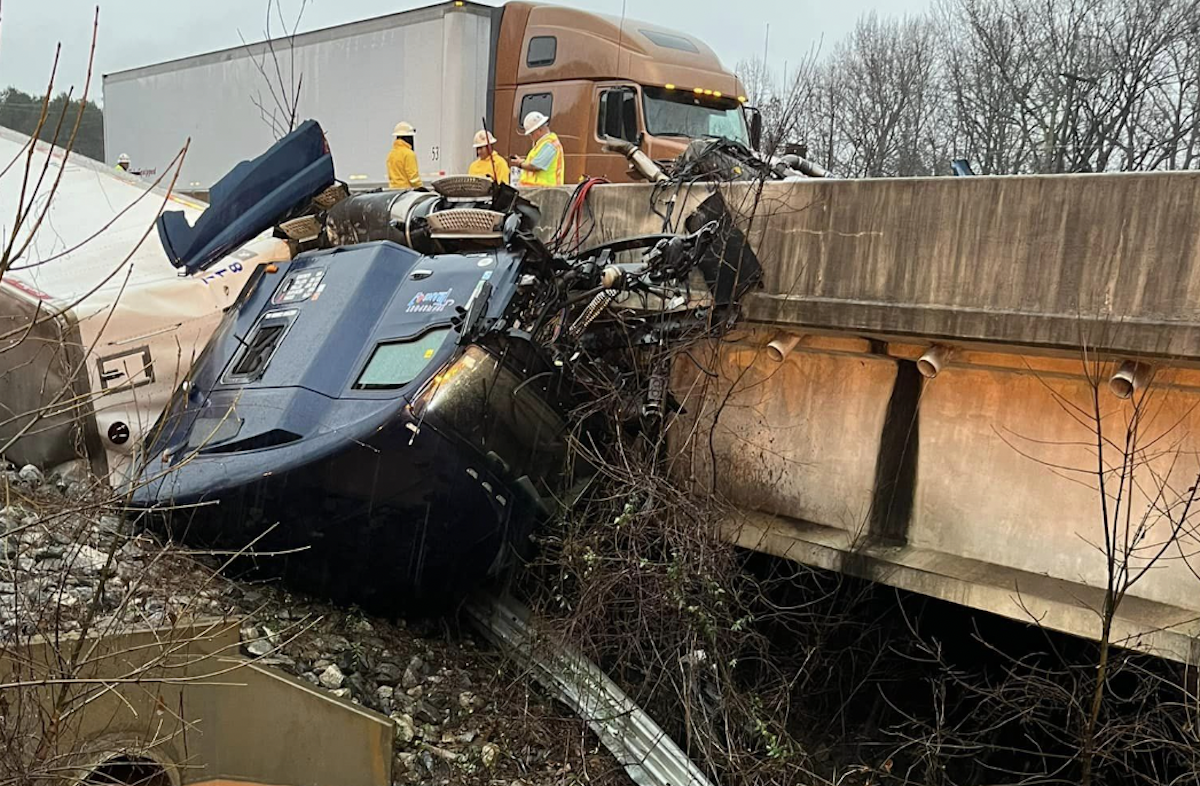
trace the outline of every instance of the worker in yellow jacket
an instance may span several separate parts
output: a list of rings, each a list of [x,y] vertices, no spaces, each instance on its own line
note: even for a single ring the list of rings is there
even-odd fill
[[[501,155],[495,151],[496,138],[484,129],[477,132],[474,137],[474,146],[476,158],[469,166],[467,174],[474,177],[489,178],[498,183],[508,181],[508,165]]]
[[[539,187],[563,185],[565,165],[563,149],[556,134],[548,128],[549,118],[541,112],[534,111],[527,114],[523,122],[523,133],[533,139],[534,143],[528,156],[524,158],[513,156],[509,161],[522,169],[519,185]]]
[[[414,149],[415,128],[411,124],[402,121],[395,126],[393,131],[394,141],[393,146],[387,157],[387,170],[390,189],[420,188],[422,185],[416,156]]]

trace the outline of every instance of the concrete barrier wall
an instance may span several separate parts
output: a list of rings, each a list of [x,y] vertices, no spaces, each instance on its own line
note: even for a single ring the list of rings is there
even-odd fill
[[[920,407],[920,453],[915,504],[907,540],[914,545],[1100,587],[1105,585],[1104,520],[1098,478],[1091,388],[1084,378],[1059,372],[954,366],[925,384]],[[1129,512],[1131,519],[1117,522],[1118,541],[1145,521],[1149,530],[1130,562],[1135,569],[1142,567],[1173,537],[1171,520],[1184,515],[1184,501],[1200,476],[1200,381],[1193,372],[1162,372],[1143,409],[1138,448],[1132,458],[1136,488],[1124,488],[1119,510]],[[1200,555],[1184,559],[1200,546],[1193,533],[1200,522],[1200,509],[1194,509],[1187,530],[1132,592],[1135,596],[1200,611]],[[1107,516],[1116,519],[1122,458],[1128,425],[1134,417],[1132,402],[1119,400],[1105,388],[1100,393],[1109,497]]]
[[[716,489],[739,508],[843,531],[850,551],[859,543],[948,555],[977,564],[975,579],[988,582],[987,565],[1099,588],[1106,586],[1105,520],[1098,485],[1091,391],[1079,361],[963,350],[934,380],[923,380],[912,362],[922,347],[809,336],[780,364],[769,361],[762,347],[773,333],[758,330],[717,348],[705,365],[721,376],[704,387],[692,363],[681,363],[673,386],[691,415],[676,428],[677,471],[685,469],[702,490],[712,482],[711,455],[716,456]],[[1130,592],[1130,596],[1200,612],[1200,509],[1191,509],[1187,531],[1173,534],[1171,520],[1183,515],[1188,492],[1200,477],[1200,372],[1161,370],[1141,411],[1140,447],[1133,456],[1137,488],[1124,490],[1121,505],[1132,517],[1115,528],[1121,540],[1146,520],[1148,527],[1129,564],[1137,571],[1174,536],[1177,542]],[[1119,490],[1117,478],[1133,405],[1114,396],[1107,389],[1108,363],[1100,393],[1111,523]],[[1009,591],[1022,591],[1006,574]]]
[[[894,336],[920,336],[1073,349],[1085,344],[1136,354],[1200,358],[1200,183],[1200,173],[1168,173],[858,180],[817,180],[749,186],[723,187],[729,203],[740,211],[765,269],[765,289],[747,301],[747,315],[754,321]],[[589,200],[599,223],[594,240],[661,230],[662,219],[649,208],[653,194],[662,213],[670,197],[677,196],[676,217],[708,193],[702,185],[677,193],[644,185],[616,185],[594,189]],[[571,189],[534,192],[549,225],[556,223]]]
[[[853,531],[864,526],[871,506],[879,441],[896,367],[895,360],[858,355],[808,352],[797,353],[784,364],[770,364],[759,346],[727,345],[703,363],[720,378],[705,386],[706,377],[692,363],[680,363],[674,388],[689,417],[677,430],[676,448],[700,489],[709,488],[713,478],[708,439],[717,457],[716,488],[738,505],[779,515],[825,522]]]
[[[1104,380],[1123,358],[1151,359],[1160,369],[1140,427],[1142,448],[1133,458],[1138,485],[1120,499],[1130,518],[1115,526],[1119,543],[1144,520],[1152,522],[1133,546],[1130,568],[1136,573],[1161,551],[1161,559],[1132,588],[1117,628],[1152,642],[1144,647],[1190,663],[1200,658],[1200,541],[1189,526],[1171,546],[1171,523],[1200,474],[1200,344],[1200,173],[811,181],[723,188],[764,267],[764,288],[743,300],[744,337],[709,348],[708,376],[683,361],[673,387],[690,414],[674,430],[675,470],[704,489],[715,487],[740,509],[728,533],[739,544],[860,575],[1027,621],[1031,614],[1062,630],[1094,637],[1108,573],[1091,401],[1081,357],[1104,353]],[[598,224],[590,242],[661,230],[668,199],[677,196],[676,219],[709,193],[701,185],[680,193],[626,184],[594,189],[590,203]],[[1119,465],[1131,408],[1102,386],[1099,396],[1108,465]],[[921,378],[913,361],[935,341],[957,348],[952,364],[931,382]],[[769,362],[761,349],[778,329],[806,336],[782,364]],[[571,189],[536,193],[549,224],[556,223]]]

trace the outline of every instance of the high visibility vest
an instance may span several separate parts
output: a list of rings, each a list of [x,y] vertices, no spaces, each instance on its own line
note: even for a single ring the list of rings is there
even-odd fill
[[[550,165],[543,170],[533,171],[522,169],[519,185],[545,187],[564,184],[565,172],[565,163],[563,149],[556,134],[551,131],[537,141],[525,161],[533,160],[546,145],[554,146],[555,155]]]

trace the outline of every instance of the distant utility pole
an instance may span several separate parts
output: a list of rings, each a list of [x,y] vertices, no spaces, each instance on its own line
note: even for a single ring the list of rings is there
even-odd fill
[[[770,26],[768,21],[766,24],[766,30],[764,44],[763,64],[766,65],[769,48],[769,30]]]

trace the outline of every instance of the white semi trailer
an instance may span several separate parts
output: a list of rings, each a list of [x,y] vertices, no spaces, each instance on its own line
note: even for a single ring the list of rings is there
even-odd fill
[[[317,119],[326,133],[340,177],[356,190],[386,185],[385,162],[395,124],[403,119],[416,127],[416,154],[425,182],[442,174],[463,174],[474,156],[471,139],[485,117],[503,156],[527,153],[530,141],[519,134],[520,118],[533,109],[549,115],[565,149],[567,183],[586,174],[628,181],[626,159],[603,149],[603,135],[638,141],[652,159],[674,158],[696,136],[717,135],[752,142],[740,84],[705,44],[685,34],[630,19],[619,19],[556,6],[513,1],[495,8],[457,0],[391,15],[105,75],[103,80],[106,160],[113,165],[121,153],[130,155],[134,168],[163,172],[190,139],[176,188],[201,194],[238,162],[258,155],[286,131],[292,96],[298,96],[296,120]]]
[[[317,117],[337,155],[339,175],[358,184],[378,185],[386,181],[384,166],[394,124],[403,119],[416,126],[419,159],[424,177],[468,166],[472,133],[487,112],[487,57],[491,27],[491,9],[437,6],[300,35],[290,47],[287,41],[238,47],[104,76],[105,159],[114,162],[122,152],[131,156],[134,167],[156,168],[160,173],[190,138],[191,142],[177,183],[182,190],[205,190],[237,163],[269,147],[277,138],[290,97],[281,94],[281,77],[284,92],[299,91],[299,119]]]

